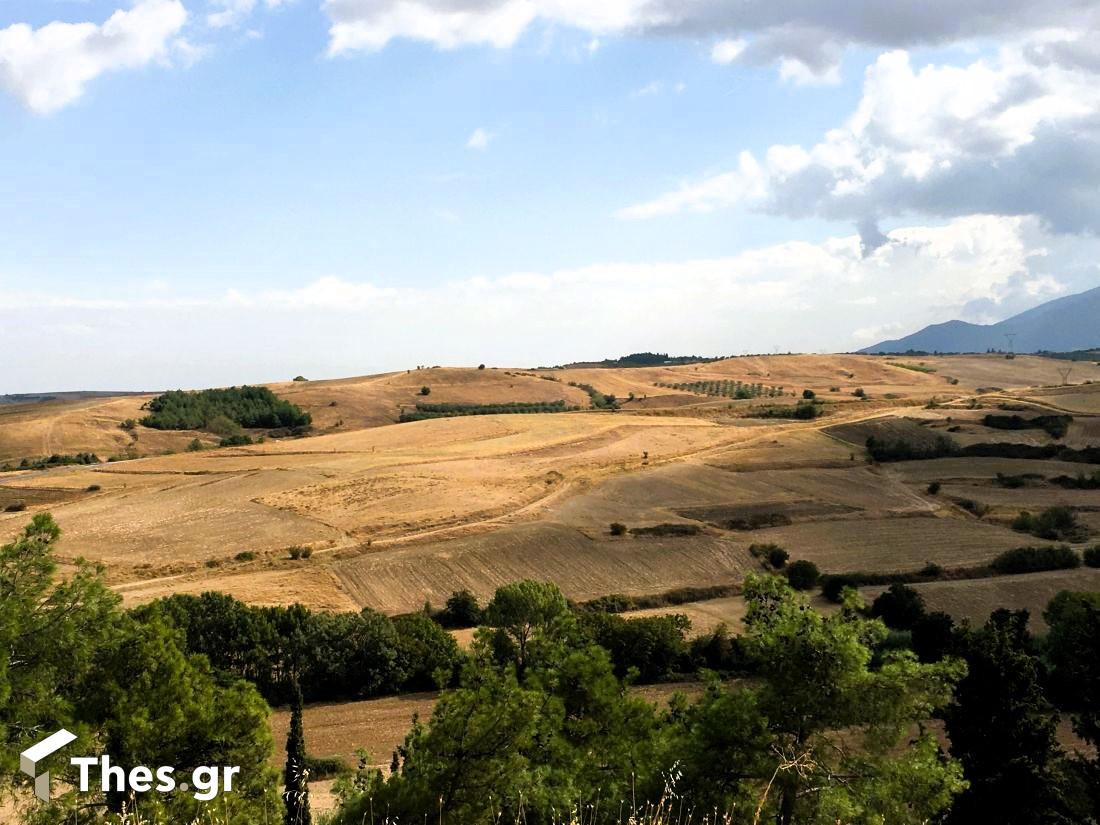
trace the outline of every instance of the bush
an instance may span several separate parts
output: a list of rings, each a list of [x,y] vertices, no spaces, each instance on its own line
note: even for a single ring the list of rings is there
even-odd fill
[[[1000,554],[991,563],[992,568],[1001,574],[1020,574],[1050,570],[1073,569],[1080,566],[1082,560],[1073,549],[1066,545],[1049,547],[1020,547]]]
[[[878,596],[871,606],[871,616],[882,619],[887,626],[896,630],[912,630],[916,624],[925,614],[925,606],[923,598],[916,590],[903,584],[892,584],[889,589]]]
[[[941,483],[938,481],[933,481],[928,485],[927,489],[928,495],[936,495],[940,492],[941,488]]]
[[[25,502],[19,501],[10,503],[4,508],[5,512],[11,513],[18,512],[26,511],[26,506]]]
[[[1018,415],[995,415],[991,414],[984,417],[983,422],[984,426],[997,429],[1013,430],[1042,429],[1055,439],[1061,439],[1067,433],[1069,424],[1073,422],[1073,417],[1069,415],[1042,415],[1031,418],[1025,418]]]
[[[815,392],[810,389],[804,389],[802,394],[802,398],[808,400],[813,400],[816,396]]]
[[[481,364],[479,364],[477,369],[480,370],[484,370],[486,369],[486,365],[483,363]]]
[[[295,560],[304,559],[308,559],[312,556],[313,552],[312,548],[303,546],[295,546],[288,549],[289,558]]]
[[[294,383],[295,382],[305,382],[309,380],[302,375],[298,375],[293,378]]]
[[[101,485],[97,484],[91,484],[86,488],[86,492],[97,492],[102,489]]]
[[[1085,549],[1083,553],[1083,560],[1085,565],[1092,568],[1100,568],[1100,545],[1099,545]]]
[[[445,608],[434,617],[445,628],[463,628],[476,627],[484,621],[484,613],[478,602],[477,598],[468,590],[454,591],[446,602]]]
[[[252,551],[244,551],[237,553],[234,557],[235,560],[241,562],[245,562],[254,560],[256,558],[256,554]]]
[[[749,548],[749,552],[753,557],[763,561],[774,569],[778,570],[783,568],[789,558],[789,553],[780,546],[774,543],[767,543],[765,544],[752,544]]]
[[[219,444],[220,447],[230,447],[250,445],[254,442],[249,435],[243,434],[236,434],[220,439]]]
[[[187,451],[193,452],[202,451],[204,447],[203,443],[197,438],[195,438],[188,444]]]
[[[419,392],[420,396],[427,396],[431,394],[431,388],[428,386],[422,386]]]
[[[933,579],[941,577],[944,573],[942,566],[933,562],[929,562],[920,570],[918,575],[924,578],[929,578]]]
[[[863,388],[858,388],[853,391],[852,395],[858,398],[866,398],[866,394]]]
[[[334,778],[349,773],[349,768],[340,757],[318,757],[307,755],[304,762],[304,767],[310,781],[321,781]]]
[[[797,590],[808,590],[816,586],[820,578],[820,571],[814,563],[807,560],[798,560],[791,563],[786,570],[787,580],[791,587]]]
[[[823,576],[821,580],[822,588],[822,592],[825,598],[834,603],[840,604],[843,599],[843,591],[848,588],[855,588],[859,586],[860,582],[858,577],[851,575],[835,574]]]
[[[1037,516],[1025,511],[1021,512],[1012,522],[1012,529],[1030,534],[1042,539],[1053,540],[1072,540],[1082,536],[1085,532],[1084,528],[1078,523],[1076,516],[1069,507],[1050,507]]]
[[[624,536],[627,532],[627,526],[618,522],[614,522],[609,525],[610,536]]]
[[[741,531],[751,531],[771,527],[786,526],[792,523],[790,517],[785,514],[776,512],[769,512],[765,513],[754,513],[749,515],[728,520],[725,525],[727,529]]]

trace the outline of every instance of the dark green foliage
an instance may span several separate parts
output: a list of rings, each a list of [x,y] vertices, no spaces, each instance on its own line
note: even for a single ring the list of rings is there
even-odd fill
[[[879,462],[922,460],[956,456],[965,457],[988,457],[1033,460],[1053,460],[1082,463],[1100,463],[1100,447],[1093,446],[1077,449],[1055,444],[1037,445],[1006,443],[981,443],[959,446],[945,436],[939,436],[933,444],[917,445],[902,439],[889,441],[870,436],[865,444],[872,459]]]
[[[1059,506],[1046,509],[1037,516],[1025,511],[1020,513],[1012,523],[1012,528],[1019,532],[1025,532],[1045,540],[1074,540],[1087,537],[1087,529],[1080,525],[1073,510],[1067,507]]]
[[[807,560],[796,560],[788,565],[786,569],[786,578],[791,587],[798,591],[813,589],[820,579],[820,572],[815,564]]]
[[[320,781],[344,775],[350,772],[346,764],[340,757],[317,757],[306,754],[305,763],[309,778]]]
[[[802,394],[802,398],[808,400],[813,400],[816,396],[815,392],[810,389],[804,389]]]
[[[1027,418],[1017,415],[999,415],[989,414],[982,419],[985,427],[1008,430],[1015,430],[1042,429],[1055,439],[1060,439],[1065,436],[1074,418],[1070,415],[1041,415]]]
[[[81,465],[89,465],[101,463],[100,457],[87,451],[75,454],[53,454],[47,457],[35,458],[25,458],[20,461],[17,469],[24,470],[37,470],[60,466]]]
[[[581,604],[580,608],[584,610],[615,613],[671,606],[726,597],[737,594],[740,590],[739,586],[731,584],[696,587],[682,587],[656,594],[633,596],[614,594],[600,597]]]
[[[927,489],[928,495],[937,495],[940,491],[942,486],[940,481],[933,481],[928,485]]]
[[[11,513],[26,511],[26,502],[18,501],[16,502],[11,502],[4,507],[4,512]]]
[[[1074,477],[1064,475],[1055,477],[1050,479],[1051,483],[1066,489],[1076,489],[1095,490],[1100,489],[1100,471],[1096,471],[1090,475],[1086,476],[1083,472]]]
[[[916,590],[903,584],[895,583],[876,598],[871,607],[871,617],[882,619],[888,627],[898,630],[912,630],[925,613],[924,600]]]
[[[455,638],[429,617],[421,613],[394,616],[392,622],[397,638],[397,667],[404,678],[400,689],[415,691],[433,690],[444,686],[450,682],[461,657]]]
[[[427,396],[431,394],[431,390],[430,386],[425,385],[420,388],[419,393],[422,396]]]
[[[948,823],[962,825],[1069,825],[1081,822],[1066,795],[1066,781],[1056,736],[1058,714],[1041,692],[1041,663],[1028,651],[1027,612],[996,611],[983,629],[962,638],[961,649],[969,671],[956,690],[955,703],[946,710],[945,718],[952,754],[960,760],[970,785],[955,802]]]
[[[280,399],[266,387],[243,386],[224,389],[213,389],[194,392],[174,391],[163,394],[148,402],[148,414],[141,422],[144,426],[164,430],[190,430],[209,429],[219,417],[227,419],[240,427],[272,429],[305,426],[311,424],[311,416],[290,402]]]
[[[1079,567],[1082,560],[1070,546],[1061,545],[1048,547],[1022,547],[1003,552],[991,562],[991,568],[1002,574],[1022,574],[1047,570],[1072,569]]]
[[[691,669],[685,635],[691,624],[686,617],[678,614],[643,618],[625,618],[611,613],[587,612],[580,616],[580,628],[591,640],[608,651],[617,677],[624,678],[633,668],[637,672],[638,680],[643,683],[664,681]]]
[[[484,620],[484,612],[480,606],[476,597],[468,590],[454,591],[447,601],[444,609],[432,617],[445,628],[467,628],[479,626]]]
[[[638,536],[671,537],[685,537],[699,535],[702,531],[701,525],[696,524],[674,523],[664,523],[656,525],[632,528],[628,531],[633,535]]]
[[[842,574],[829,574],[821,577],[822,594],[825,598],[834,603],[842,603],[844,591],[849,588],[857,588],[862,584],[861,579],[858,575]]]
[[[557,413],[580,409],[576,407],[567,407],[564,400],[540,402],[512,402],[497,404],[474,404],[446,403],[434,404],[418,403],[414,411],[402,411],[400,418],[401,423],[435,418],[486,415]]]
[[[284,788],[283,797],[285,808],[284,825],[312,825],[308,784],[308,769],[303,721],[303,705],[301,692],[294,682],[291,710],[291,716],[286,747],[286,759],[284,773]]]
[[[613,536],[621,536],[626,535],[627,531],[626,525],[618,522],[612,522],[609,526],[609,533]]]
[[[776,419],[811,420],[823,415],[822,407],[811,401],[800,401],[796,406],[772,406],[752,408],[746,412],[746,416],[755,418]]]
[[[1100,545],[1097,545],[1084,550],[1082,555],[1084,564],[1089,567],[1094,568],[1100,568]]]
[[[939,436],[933,443],[924,445],[917,445],[901,439],[889,441],[872,436],[867,436],[866,447],[869,455],[875,462],[885,462],[923,460],[955,455],[959,449],[950,439],[944,436]]]
[[[600,392],[593,386],[585,383],[569,382],[569,386],[575,387],[583,390],[589,395],[593,409],[614,410],[620,409],[618,401],[614,395],[606,395]]]
[[[91,484],[85,488],[85,491],[90,493],[94,492],[98,492],[102,489],[101,485],[97,484]]]
[[[299,376],[295,376],[292,380],[295,382],[304,382],[308,381],[308,379],[301,375],[297,375]]]
[[[922,662],[936,662],[954,653],[956,637],[954,621],[951,616],[943,612],[938,611],[924,614],[916,620],[911,629],[911,643],[914,652]]]
[[[251,445],[254,441],[249,435],[241,433],[221,438],[219,442],[219,447],[230,447]]]
[[[234,559],[240,562],[246,562],[254,560],[256,557],[256,553],[252,551],[243,551],[235,554]]]

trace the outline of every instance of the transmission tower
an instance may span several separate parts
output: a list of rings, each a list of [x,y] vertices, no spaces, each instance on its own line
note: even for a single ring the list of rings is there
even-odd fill
[[[1073,370],[1072,366],[1065,368],[1059,368],[1058,371],[1062,378],[1062,384],[1063,386],[1068,384],[1068,380]]]
[[[1014,340],[1018,333],[1005,333],[1004,335],[1008,342],[1008,350],[1010,354],[1014,354]]]

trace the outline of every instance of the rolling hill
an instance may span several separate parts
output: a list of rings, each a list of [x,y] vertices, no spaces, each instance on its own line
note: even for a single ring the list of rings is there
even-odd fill
[[[1100,286],[1085,292],[1056,299],[992,325],[978,325],[957,320],[931,325],[906,337],[881,342],[860,351],[869,354],[906,352],[910,351],[956,353],[1008,349],[1007,335],[1014,335],[1012,346],[1016,352],[1061,352],[1087,349],[1100,345]]]

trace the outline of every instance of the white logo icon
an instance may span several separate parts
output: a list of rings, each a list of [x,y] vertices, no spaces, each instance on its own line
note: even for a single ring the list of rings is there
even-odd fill
[[[46,772],[38,773],[37,764],[51,755],[70,744],[78,738],[66,729],[62,729],[22,752],[20,756],[20,767],[21,771],[35,780],[35,794],[40,800],[49,801],[51,788],[50,781],[50,774]]]

